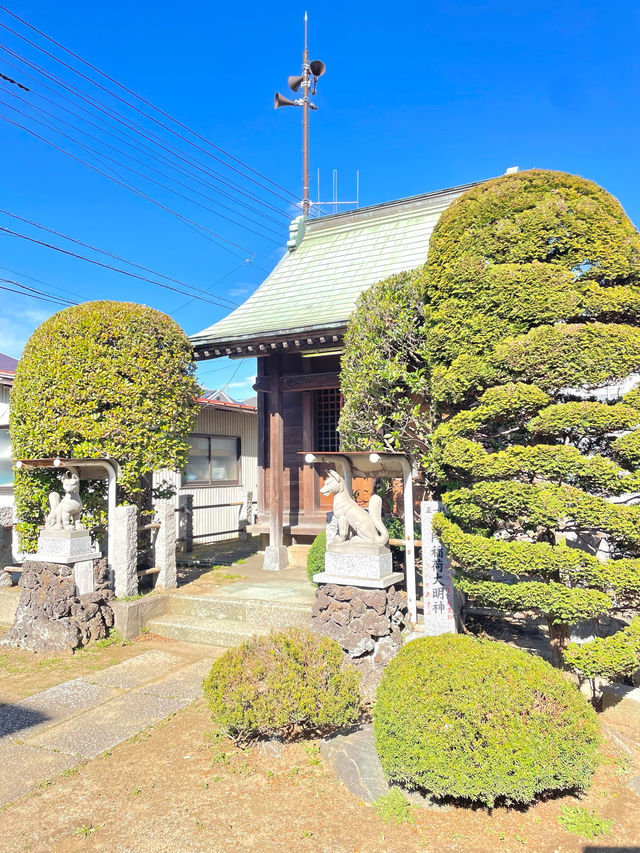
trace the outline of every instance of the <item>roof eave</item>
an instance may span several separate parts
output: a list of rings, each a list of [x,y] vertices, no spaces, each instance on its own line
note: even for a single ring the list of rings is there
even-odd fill
[[[234,358],[262,356],[277,350],[301,351],[321,348],[334,349],[341,346],[348,323],[346,319],[336,323],[317,325],[282,330],[282,329],[231,337],[191,338],[197,360],[212,359],[225,356]]]

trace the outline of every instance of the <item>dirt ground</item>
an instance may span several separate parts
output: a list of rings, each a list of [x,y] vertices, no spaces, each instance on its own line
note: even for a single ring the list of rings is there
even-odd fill
[[[384,824],[370,805],[362,803],[341,786],[317,756],[317,742],[291,744],[277,758],[256,747],[244,751],[234,748],[229,741],[212,738],[207,709],[202,700],[75,770],[53,779],[43,779],[36,790],[0,810],[0,852],[69,853],[76,851],[114,851],[118,853],[178,853],[183,850],[222,853],[229,851],[315,851],[329,853],[431,853],[443,851],[534,851],[540,853],[606,850],[640,850],[640,800],[624,782],[640,768],[608,740],[605,744],[603,761],[590,792],[583,800],[567,797],[537,804],[528,810],[474,810],[458,808],[411,808],[412,823]],[[61,681],[101,668],[150,648],[166,648],[170,641],[147,636],[131,646],[113,646],[68,658],[38,662],[33,656],[10,650],[0,662],[3,695],[17,699]],[[615,821],[610,833],[592,842],[573,836],[556,823],[562,806],[579,804]]]

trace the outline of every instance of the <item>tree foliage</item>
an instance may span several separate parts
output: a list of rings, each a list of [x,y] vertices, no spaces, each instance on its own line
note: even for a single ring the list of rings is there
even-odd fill
[[[408,278],[424,301],[415,312],[421,335],[417,366],[428,380],[421,406],[411,397],[414,418],[420,418],[422,438],[417,455],[443,499],[449,519],[438,522],[458,570],[458,585],[475,601],[515,612],[527,610],[547,615],[555,640],[567,636],[567,624],[615,609],[638,606],[637,561],[640,557],[640,511],[634,494],[640,490],[640,387],[623,396],[640,367],[640,236],[615,198],[594,183],[565,173],[534,170],[501,177],[469,189],[442,214],[432,234],[426,267]],[[569,558],[570,546],[599,548],[604,561]],[[343,365],[347,407],[356,338],[352,336]],[[391,395],[399,411],[405,394],[398,376]],[[366,386],[366,365],[360,365],[360,384]],[[397,449],[412,450],[412,434]],[[372,422],[362,408],[363,430]]]
[[[428,377],[423,320],[424,286],[422,273],[417,271],[393,276],[378,283],[361,295],[351,318],[345,340],[345,352],[342,359],[341,387],[344,399],[339,428],[342,446],[347,450],[382,450],[411,452],[420,462],[428,458],[429,448]]]
[[[182,469],[188,458],[188,437],[195,419],[198,388],[189,340],[180,328],[169,316],[145,306],[131,303],[100,301],[65,309],[44,322],[32,335],[19,362],[11,397],[11,435],[14,458],[86,458],[110,456],[118,461],[123,472],[119,480],[120,501],[138,503],[145,490],[143,476],[158,468]],[[47,493],[58,483],[52,472],[18,470],[15,482],[16,503],[22,523],[23,546],[33,547],[37,527],[47,509]],[[88,513],[98,513],[103,490],[95,484],[85,484],[83,497],[88,499]]]

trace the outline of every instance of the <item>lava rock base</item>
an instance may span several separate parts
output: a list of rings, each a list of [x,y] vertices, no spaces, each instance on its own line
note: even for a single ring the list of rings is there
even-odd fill
[[[401,631],[405,623],[407,608],[406,593],[391,586],[386,589],[364,589],[353,586],[344,586],[336,584],[318,586],[312,612],[312,625],[315,630],[337,641],[351,661],[363,674],[362,686],[366,697],[372,698],[385,666],[395,655],[402,645]]]
[[[75,649],[107,636],[108,631],[113,625],[113,612],[109,604],[114,595],[110,589],[106,558],[94,562],[95,591],[77,596],[71,567],[67,565],[30,560],[25,562],[19,584],[22,590],[13,626],[0,641],[0,645],[19,647],[33,652],[70,653]]]

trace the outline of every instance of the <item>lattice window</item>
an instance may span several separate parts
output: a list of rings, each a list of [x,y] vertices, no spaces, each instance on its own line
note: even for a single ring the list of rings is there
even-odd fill
[[[340,450],[340,443],[338,429],[338,424],[342,401],[340,390],[336,388],[317,390],[314,395],[315,449],[320,452],[334,452]]]

